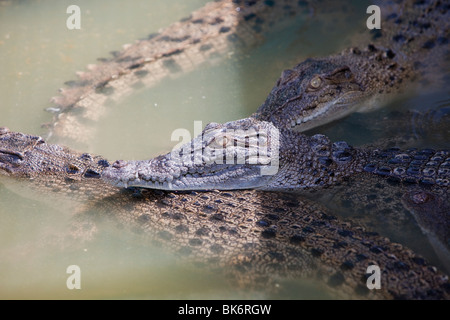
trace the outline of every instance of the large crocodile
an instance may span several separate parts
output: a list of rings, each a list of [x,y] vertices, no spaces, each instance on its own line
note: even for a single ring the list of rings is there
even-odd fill
[[[447,5],[442,1],[401,1],[394,3],[381,2],[382,29],[356,36],[354,40],[355,46],[338,54],[319,59],[309,59],[292,69],[285,71],[265,102],[253,116],[260,120],[271,121],[280,127],[298,127],[303,130],[337,119],[359,109],[368,109],[381,106],[381,101],[405,88],[412,88],[412,83],[440,80],[442,67],[448,52],[449,22]],[[70,87],[62,90],[61,95],[53,99],[55,106],[50,109],[57,111],[50,132],[61,141],[74,140],[85,143],[89,141],[95,127],[87,124],[97,120],[105,113],[107,101],[116,101],[133,92],[135,88],[150,87],[167,75],[180,74],[180,71],[190,71],[202,63],[214,61],[214,57],[226,55],[234,46],[249,47],[261,42],[265,33],[273,28],[276,21],[293,21],[292,17],[305,10],[305,1],[240,1],[222,0],[208,4],[185,19],[150,37],[130,45],[110,59],[91,67],[89,71],[80,73],[80,80],[69,82]],[[326,3],[315,5],[316,12],[339,10],[339,5]],[[329,99],[339,95],[339,99]]]
[[[97,221],[102,215],[129,229],[137,231],[148,240],[159,243],[190,262],[202,262],[210,270],[223,273],[247,288],[274,289],[275,282],[304,276],[316,277],[329,286],[341,297],[373,298],[450,299],[450,284],[448,277],[429,264],[421,257],[405,247],[349,222],[343,222],[320,206],[310,201],[289,196],[255,191],[192,193],[168,193],[142,189],[121,189],[106,184],[99,178],[110,165],[107,160],[99,156],[78,153],[62,147],[45,143],[42,138],[10,131],[5,128],[0,128],[0,174],[3,180],[12,179],[21,181],[19,188],[28,187],[34,189],[40,197],[47,193],[69,198],[77,202],[82,210],[88,210],[86,215],[80,214],[84,221],[83,227],[70,232],[64,232],[65,241],[71,233],[76,243],[80,243],[90,230],[86,231],[86,221]],[[381,271],[381,290],[368,290],[366,286],[368,265],[378,265]],[[92,217],[93,208],[97,213]]]

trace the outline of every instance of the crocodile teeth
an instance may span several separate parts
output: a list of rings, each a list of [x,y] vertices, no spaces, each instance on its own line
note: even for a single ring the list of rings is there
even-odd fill
[[[127,181],[120,180],[116,185],[119,187],[127,188],[128,186]]]

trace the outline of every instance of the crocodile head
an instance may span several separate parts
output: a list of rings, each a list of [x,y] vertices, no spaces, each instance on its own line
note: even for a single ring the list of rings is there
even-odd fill
[[[293,129],[304,131],[347,115],[354,111],[368,94],[358,82],[348,63],[342,59],[336,58],[328,58],[326,59],[308,59],[291,69],[284,71],[264,103],[257,111],[254,116],[258,119],[273,122],[278,128]]]
[[[277,171],[279,132],[272,123],[248,118],[223,124],[211,123],[207,125],[201,134],[188,143],[176,148],[171,152],[147,161],[117,161],[110,167],[105,169],[102,175],[103,179],[119,187],[126,187],[130,186],[172,190],[215,189],[219,188],[223,190],[253,188],[267,184],[267,180]]]

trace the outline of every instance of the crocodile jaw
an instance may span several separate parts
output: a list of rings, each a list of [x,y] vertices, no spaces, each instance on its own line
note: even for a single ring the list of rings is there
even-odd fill
[[[191,168],[189,171],[184,173],[170,161],[164,162],[153,159],[147,162],[138,161],[120,162],[120,165],[114,164],[110,167],[106,168],[102,174],[102,178],[107,182],[119,187],[139,187],[166,190],[207,190],[214,189],[227,190],[257,188],[267,185],[270,176],[262,174],[264,166],[226,165],[216,165],[214,169],[206,172],[200,168],[197,170]]]

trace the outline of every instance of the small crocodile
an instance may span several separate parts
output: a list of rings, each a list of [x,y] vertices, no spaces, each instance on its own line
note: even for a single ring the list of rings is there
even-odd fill
[[[169,193],[145,189],[120,189],[105,183],[100,179],[104,171],[110,167],[109,161],[99,156],[79,153],[56,145],[48,144],[40,137],[10,131],[6,128],[0,128],[0,175],[2,182],[12,179],[21,181],[20,188],[27,186],[39,195],[49,193],[53,202],[55,196],[69,198],[79,204],[81,219],[94,221],[102,216],[114,221],[118,225],[137,232],[146,239],[169,249],[185,261],[195,263],[202,262],[206,269],[226,275],[245,288],[274,289],[274,281],[307,277],[316,278],[335,291],[338,297],[397,299],[450,299],[450,283],[448,278],[420,256],[405,247],[349,222],[342,221],[318,204],[308,200],[280,194],[248,190],[231,192],[185,193]],[[371,265],[378,265],[381,271],[381,290],[367,290],[367,267]],[[75,243],[80,243],[87,234],[80,228],[67,232],[63,231],[65,241],[71,233]]]

